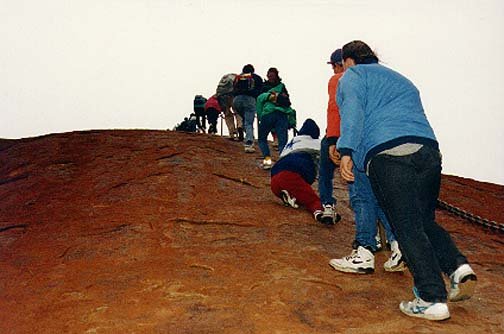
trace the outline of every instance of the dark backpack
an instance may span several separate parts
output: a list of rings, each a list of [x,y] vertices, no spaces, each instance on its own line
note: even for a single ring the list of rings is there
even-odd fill
[[[204,108],[205,104],[207,101],[208,100],[201,95],[196,95],[194,99],[194,107],[195,109],[200,108]]]
[[[186,118],[185,117],[184,121],[183,121],[175,127],[175,130],[178,131],[188,131],[188,124],[189,120]]]
[[[234,82],[234,91],[235,95],[247,94],[252,92],[254,90],[255,86],[255,81],[253,76],[252,73],[245,73],[243,74],[237,75]]]

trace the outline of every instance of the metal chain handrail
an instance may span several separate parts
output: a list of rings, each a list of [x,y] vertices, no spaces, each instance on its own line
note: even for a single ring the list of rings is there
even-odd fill
[[[445,210],[469,221],[483,226],[488,228],[494,230],[504,233],[504,224],[497,223],[496,221],[492,221],[473,214],[452,205],[444,201],[438,199],[438,207],[439,207]]]

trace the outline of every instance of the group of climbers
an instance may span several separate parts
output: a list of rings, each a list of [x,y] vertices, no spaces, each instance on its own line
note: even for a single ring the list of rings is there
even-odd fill
[[[391,250],[390,258],[383,265],[385,271],[392,272],[409,269],[414,279],[414,301],[400,303],[399,308],[405,315],[432,320],[443,320],[450,317],[447,301],[456,302],[471,298],[477,279],[465,256],[460,252],[447,232],[435,222],[435,209],[440,186],[441,160],[437,141],[424,112],[417,88],[404,76],[380,64],[377,56],[366,43],[354,40],[333,52],[329,62],[333,71],[328,87],[327,128],[324,138],[320,140],[320,127],[311,119],[307,119],[289,142],[287,132],[290,127],[296,129],[295,112],[292,108],[289,94],[276,68],[269,68],[265,82],[255,73],[252,64],[245,65],[240,75],[234,75],[232,89],[223,94],[216,94],[206,102],[204,110],[214,109],[238,117],[236,127],[226,118],[231,139],[244,141],[245,153],[255,152],[253,126],[256,113],[258,120],[258,144],[263,157],[262,167],[267,170],[271,169],[271,190],[287,206],[294,208],[305,207],[321,224],[334,225],[342,218],[336,211],[336,199],[332,196],[334,171],[339,167],[342,179],[347,181],[351,207],[354,213],[355,233],[350,256],[329,260],[329,265],[337,271],[369,275],[375,271],[375,253],[387,244]],[[279,159],[273,164],[267,138],[270,133],[278,140]],[[377,239],[377,220],[383,225],[387,240]],[[450,287],[447,293],[442,276],[443,272],[450,279]],[[318,194],[311,187],[318,175]]]
[[[215,93],[208,99],[199,94],[194,97],[194,114],[190,115],[196,117],[196,130],[193,126],[189,131],[206,133],[206,119],[209,125],[208,134],[217,134],[217,122],[219,115],[223,115],[228,131],[230,139],[244,142],[244,152],[249,153],[254,153],[254,124],[257,114],[258,126],[258,145],[264,157],[263,164],[263,169],[270,169],[272,165],[271,154],[266,140],[270,133],[278,143],[278,149],[280,153],[288,140],[288,130],[292,129],[296,135],[296,111],[292,108],[289,94],[276,68],[270,68],[267,73],[267,80],[263,81],[261,77],[255,73],[254,65],[248,64],[243,67],[241,74],[230,73],[223,76],[219,82]],[[187,131],[185,127],[180,127],[180,131]]]

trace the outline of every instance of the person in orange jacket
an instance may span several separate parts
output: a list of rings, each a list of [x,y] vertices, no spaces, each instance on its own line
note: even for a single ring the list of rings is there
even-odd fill
[[[342,64],[341,49],[337,49],[331,54],[330,61],[326,62],[331,65],[334,73],[330,79],[328,85],[327,127],[326,130],[326,135],[321,142],[321,147],[319,169],[319,177],[318,188],[323,210],[323,216],[324,220],[334,222],[336,215],[335,207],[336,203],[336,199],[332,196],[333,192],[333,177],[336,166],[330,159],[329,146],[335,145],[340,135],[340,120],[339,109],[336,100],[336,93],[339,80],[343,74],[344,70]]]
[[[352,244],[352,255],[339,259],[332,259],[329,264],[338,271],[365,274],[374,272],[374,253],[382,248],[376,238],[378,234],[376,221],[379,219],[384,228],[387,239],[392,251],[390,258],[384,263],[384,269],[389,272],[404,271],[405,267],[399,247],[388,221],[372,193],[371,186],[365,174],[360,173],[354,182],[348,185],[351,206],[354,212],[356,229],[354,242]],[[339,82],[344,73],[342,54],[342,49],[337,49],[332,54],[328,64],[331,64],[334,74],[329,81],[328,88],[329,97],[327,111],[327,122],[326,137],[322,140],[319,171],[319,192],[323,209],[322,217],[327,220],[337,216],[335,209],[336,200],[332,197],[334,171],[339,161],[339,154],[335,147],[340,134],[341,119],[336,97]],[[384,241],[379,241],[383,245]]]

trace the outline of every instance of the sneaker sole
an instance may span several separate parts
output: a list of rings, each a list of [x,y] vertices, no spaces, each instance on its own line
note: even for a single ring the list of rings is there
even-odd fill
[[[470,274],[463,278],[459,284],[458,285],[458,291],[455,295],[450,297],[448,301],[455,302],[466,300],[471,298],[474,292],[477,281],[477,279],[476,275],[472,274]]]
[[[404,262],[402,262],[397,265],[392,267],[385,267],[384,265],[384,270],[387,272],[402,272],[406,270],[407,268]]]
[[[323,217],[321,218],[320,218],[319,222],[324,225],[331,226],[335,224],[333,217]]]
[[[334,269],[338,271],[349,273],[362,274],[370,274],[374,273],[374,268],[355,268],[341,267],[336,264],[329,262],[329,265]]]
[[[411,313],[405,310],[401,307],[400,308],[401,312],[408,316],[415,317],[428,320],[437,321],[441,321],[450,319],[450,314],[436,315],[427,314],[419,313]]]
[[[330,226],[334,225],[340,221],[341,220],[341,216],[338,214],[334,215],[336,216],[323,216],[320,220],[316,220],[319,222],[323,224],[324,225]]]

